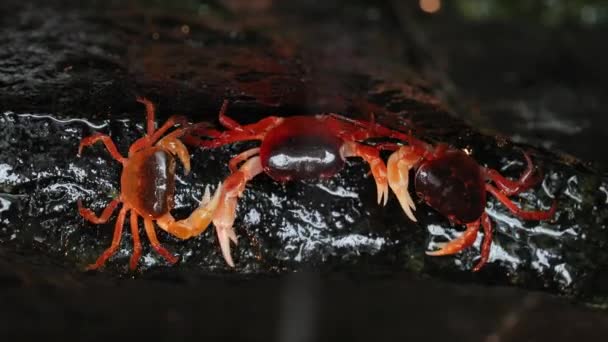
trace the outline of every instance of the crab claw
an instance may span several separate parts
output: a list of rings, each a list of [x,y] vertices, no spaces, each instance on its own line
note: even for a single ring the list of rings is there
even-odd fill
[[[187,176],[189,173],[191,168],[190,161],[190,156],[188,151],[185,145],[178,139],[172,135],[168,135],[157,143],[157,145],[163,147],[163,148],[179,158],[182,163],[184,167],[184,172]],[[176,131],[176,133],[181,133],[180,131]]]
[[[229,266],[234,267],[235,265],[231,255],[230,241],[236,244],[237,242],[237,238],[233,226],[236,214],[237,196],[233,193],[227,191],[222,194],[220,207],[219,207],[217,212],[214,216],[213,221],[217,235],[223,257]],[[234,176],[242,176],[242,173],[237,172],[237,173],[231,175],[228,180]]]
[[[230,267],[235,267],[235,265],[231,255],[230,241],[237,245],[237,239],[232,223],[224,222],[220,218],[220,220],[214,222],[222,255],[226,262]]]
[[[261,161],[259,156],[255,156],[245,162],[239,169],[228,176],[224,182],[220,203],[216,213],[214,214],[213,221],[215,227],[223,257],[229,266],[234,267],[235,265],[231,256],[230,241],[237,244],[237,237],[233,228],[233,224],[235,220],[236,213],[237,199],[243,194],[247,182],[257,175],[263,172]],[[248,150],[242,154],[251,154]]]
[[[404,146],[392,153],[388,161],[387,176],[389,185],[398,199],[402,208],[407,216],[413,221],[417,221],[413,213],[416,208],[414,203],[408,191],[409,175],[409,170],[420,160],[421,156],[414,152],[414,148],[410,146]]]
[[[201,202],[199,206],[190,216],[187,220],[191,222],[192,226],[196,228],[201,227],[206,227],[202,229],[204,230],[211,223],[215,213],[219,207],[221,196],[223,189],[220,181],[212,198],[210,195],[209,187],[207,186]]]
[[[381,190],[379,187],[377,191],[378,195],[378,204],[380,204],[382,202],[383,207],[384,205],[385,207],[388,201],[388,185]],[[384,198],[384,200],[381,199]]]
[[[205,231],[213,219],[214,215],[218,209],[223,191],[222,185],[220,182],[212,198],[207,185],[204,195],[198,208],[187,218],[183,220],[176,221],[169,212],[156,220],[159,227],[176,237],[182,239],[187,239],[198,235]]]
[[[376,184],[377,192],[377,203],[379,204],[386,205],[388,198],[388,190],[386,165],[384,163],[379,154],[379,150],[373,147],[360,144],[353,142],[346,142],[342,147],[341,153],[343,158],[350,157],[362,157],[369,165]]]
[[[378,204],[382,204],[384,207],[387,204],[389,195],[389,188],[386,179],[386,166],[382,163],[372,164],[372,173],[374,177],[376,183],[377,191],[377,198]]]

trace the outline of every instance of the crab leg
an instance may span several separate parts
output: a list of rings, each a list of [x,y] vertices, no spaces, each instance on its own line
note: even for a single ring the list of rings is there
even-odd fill
[[[480,220],[479,220],[466,224],[466,230],[458,237],[444,244],[439,250],[433,251],[427,251],[426,254],[432,256],[438,256],[449,255],[457,253],[466,248],[471,246],[476,240],[480,224]]]
[[[414,146],[419,150],[426,150],[431,147],[422,141],[417,139],[410,134],[407,134],[402,132],[387,128],[375,122],[375,119],[372,113],[371,121],[365,121],[347,117],[333,113],[329,114],[330,125],[335,126],[334,130],[338,132],[346,132],[341,136],[350,138],[350,140],[364,140],[376,137],[392,138],[407,142],[410,146]],[[349,128],[345,124],[345,123],[351,124]]]
[[[142,249],[138,227],[138,217],[136,212],[132,210],[130,213],[130,225],[131,233],[133,241],[133,252],[131,256],[129,266],[130,270],[136,269],[139,260],[141,255]]]
[[[184,141],[189,145],[200,146],[209,148],[213,148],[222,146],[228,144],[241,141],[256,140],[260,140],[260,137],[256,134],[252,134],[247,132],[237,131],[225,131],[220,135],[211,140],[205,140],[197,137],[190,134],[184,137]],[[202,130],[197,128],[193,130],[203,135],[209,135],[206,129]]]
[[[267,131],[275,126],[280,123],[283,119],[278,117],[270,116],[263,119],[255,123],[247,125],[241,125],[235,120],[226,115],[228,101],[224,100],[219,115],[219,120],[220,124],[231,131],[238,132],[248,133],[252,135],[258,135]]]
[[[116,208],[121,201],[117,199],[114,199],[106,206],[100,216],[96,216],[96,214],[90,209],[83,207],[82,201],[78,199],[77,203],[79,214],[84,218],[90,222],[96,224],[101,224],[106,223],[109,219],[112,213]]]
[[[319,119],[326,122],[331,131],[336,132],[339,137],[345,140],[362,141],[377,136],[376,132],[373,130],[374,124],[355,119],[348,118],[331,112],[328,116],[318,116]]]
[[[231,118],[226,115],[227,108],[228,104],[228,100],[224,100],[221,107],[219,114],[219,121],[221,125],[230,130],[242,130],[241,126],[238,122]]]
[[[373,147],[360,144],[353,142],[346,142],[342,147],[342,155],[344,158],[349,157],[361,157],[369,164],[376,183],[377,191],[377,200],[378,204],[382,203],[386,205],[388,197],[387,168],[379,154],[379,150]]]
[[[261,148],[252,148],[241,153],[229,161],[229,168],[231,172],[236,172],[238,169],[238,165],[242,162],[259,153],[260,149]]]
[[[259,156],[255,156],[244,163],[239,170],[228,176],[224,183],[220,204],[214,216],[213,220],[223,256],[226,262],[229,266],[234,267],[234,263],[230,251],[230,241],[237,244],[237,238],[233,228],[236,212],[237,198],[241,196],[245,188],[247,182],[257,175],[263,172],[261,161]]]
[[[100,256],[95,263],[90,265],[85,268],[88,270],[93,270],[97,269],[103,265],[117,250],[120,244],[123,227],[127,211],[131,208],[123,206],[120,211],[118,217],[116,221],[112,242],[110,247],[105,250]]]
[[[525,191],[535,185],[540,179],[540,175],[534,173],[534,167],[532,161],[527,153],[524,152],[524,156],[526,160],[527,164],[526,170],[524,172],[518,180],[514,181],[507,179],[494,169],[486,169],[486,176],[493,181],[506,196],[511,196]]]
[[[494,196],[502,203],[516,216],[525,220],[546,220],[551,218],[555,214],[557,207],[557,201],[554,200],[550,209],[546,211],[526,211],[516,206],[505,194],[489,184],[486,184],[486,190]]]
[[[481,252],[480,259],[476,265],[473,269],[474,273],[475,272],[479,271],[487,262],[489,258],[493,237],[493,230],[491,221],[486,212],[484,212],[481,217],[481,223],[483,228],[484,234],[483,242],[481,248]]]
[[[173,264],[177,262],[178,258],[170,253],[167,249],[162,246],[158,240],[154,228],[154,224],[152,220],[144,217],[144,225],[145,231],[151,244],[153,249],[160,255],[166,259],[169,263]]]
[[[145,106],[147,115],[147,135],[150,136],[154,133],[155,129],[155,106],[153,102],[144,97],[138,96],[137,98],[136,96],[136,101],[143,104]]]
[[[104,144],[106,148],[114,159],[115,159],[121,163],[124,163],[126,160],[120,153],[112,140],[109,136],[100,133],[96,133],[92,135],[84,138],[80,141],[78,152],[78,156],[80,156],[84,147],[95,144],[96,142],[101,140]]]
[[[266,132],[275,127],[283,121],[283,118],[271,116],[263,119],[253,124],[247,125],[241,125],[233,119],[229,117],[225,114],[227,107],[227,101],[224,101],[219,116],[219,120],[222,125],[230,130],[221,132],[208,127],[207,123],[194,125],[191,129],[192,132],[212,138],[212,140],[203,140],[188,133],[183,139],[187,144],[212,148],[218,147],[235,142],[251,140],[263,140]]]
[[[199,206],[187,219],[176,221],[170,213],[164,215],[157,219],[157,223],[160,228],[180,239],[184,240],[198,235],[205,231],[211,222],[219,205],[222,192],[222,187],[220,182],[212,199],[208,187],[205,189],[205,193]]]
[[[392,153],[388,161],[388,170],[387,168],[388,183],[398,199],[402,208],[406,214],[412,221],[416,222],[416,219],[412,211],[416,209],[414,203],[408,191],[409,175],[409,170],[422,158],[419,154],[415,152],[415,148],[411,146],[404,146]]]

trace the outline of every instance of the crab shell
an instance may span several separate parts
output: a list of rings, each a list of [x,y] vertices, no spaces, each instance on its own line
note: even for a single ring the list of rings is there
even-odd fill
[[[440,213],[456,224],[465,224],[478,220],[485,210],[486,196],[485,181],[479,165],[469,156],[461,150],[452,149],[447,151],[441,158],[424,161],[417,170],[415,176],[415,190],[419,198],[423,199],[426,204]]]

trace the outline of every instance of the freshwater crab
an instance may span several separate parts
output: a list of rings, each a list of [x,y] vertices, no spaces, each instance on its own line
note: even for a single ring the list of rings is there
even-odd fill
[[[477,271],[488,261],[492,238],[492,224],[485,211],[486,191],[493,195],[518,217],[529,220],[545,220],[553,216],[557,207],[555,200],[549,211],[525,211],[516,206],[508,197],[527,190],[540,180],[528,155],[524,153],[528,168],[517,181],[506,179],[498,171],[480,166],[476,161],[464,152],[444,144],[432,146],[408,134],[386,128],[374,122],[353,119],[334,114],[310,116],[277,117],[272,116],[248,125],[241,125],[226,115],[227,102],[225,100],[219,114],[219,123],[229,130],[222,132],[209,128],[207,122],[192,130],[212,139],[203,140],[191,135],[183,139],[186,143],[211,148],[246,140],[261,140],[261,146],[243,152],[230,160],[229,165],[231,173],[224,182],[219,206],[212,220],[215,226],[223,255],[229,266],[234,266],[230,251],[230,241],[236,243],[237,239],[233,229],[237,198],[241,196],[248,181],[263,172],[279,182],[330,177],[341,171],[346,157],[361,157],[369,164],[377,187],[378,203],[386,204],[388,197],[388,186],[394,192],[405,214],[413,221],[417,221],[413,213],[415,205],[408,191],[409,171],[415,168],[415,189],[418,196],[431,207],[446,217],[454,224],[465,224],[467,228],[461,236],[445,244],[440,250],[426,253],[433,256],[454,254],[472,245],[475,241],[481,224],[484,231],[484,239],[481,250],[481,259],[472,270]],[[372,138],[387,138],[396,139],[408,145],[385,142],[370,146],[359,143]],[[392,150],[387,166],[380,157],[380,150]],[[493,181],[498,188],[486,181]]]
[[[446,217],[454,224],[466,224],[466,230],[457,238],[443,245],[439,250],[427,252],[428,255],[437,256],[455,254],[470,246],[475,242],[481,224],[484,234],[480,259],[472,270],[479,271],[488,260],[492,241],[492,224],[485,210],[487,192],[494,196],[516,216],[526,220],[547,220],[554,216],[557,206],[555,199],[548,211],[524,211],[512,202],[508,197],[528,190],[540,181],[540,175],[536,172],[530,157],[524,151],[527,167],[518,180],[514,181],[505,178],[496,170],[480,166],[474,159],[461,150],[452,148],[445,144],[439,144],[435,147],[428,146],[400,146],[385,144],[384,148],[397,150],[390,155],[387,165],[387,176],[389,184],[404,211],[411,220],[416,221],[412,211],[416,209],[408,190],[408,174],[411,168],[417,168],[414,178],[416,195],[428,205]],[[488,181],[494,182],[495,186]]]
[[[215,227],[223,256],[228,265],[235,267],[230,251],[230,241],[237,243],[237,238],[233,228],[236,212],[237,198],[243,195],[247,182],[263,172],[278,182],[310,179],[327,178],[337,174],[344,166],[347,157],[362,157],[369,165],[376,184],[378,204],[386,205],[388,198],[388,187],[386,165],[380,156],[380,149],[375,147],[358,143],[371,138],[382,137],[406,140],[415,145],[415,139],[403,133],[386,129],[373,121],[369,122],[354,120],[335,114],[308,116],[298,116],[284,117],[270,116],[252,124],[242,125],[226,115],[228,101],[224,101],[219,114],[219,123],[228,130],[222,132],[210,128],[206,122],[191,131],[195,133],[184,138],[186,143],[207,148],[214,148],[241,141],[254,140],[262,141],[260,147],[249,149],[232,158],[229,163],[230,174],[223,183],[220,203],[213,217],[213,223]],[[205,136],[212,139],[206,141],[199,136]]]
[[[221,186],[216,191],[212,199],[207,188],[201,204],[187,219],[176,221],[170,212],[174,205],[173,198],[175,187],[175,170],[176,166],[175,155],[182,162],[186,175],[190,170],[190,158],[187,148],[179,139],[187,130],[184,117],[172,116],[156,131],[155,126],[155,108],[152,102],[138,96],[137,101],[145,105],[147,114],[147,131],[145,135],[134,142],[130,147],[126,158],[122,156],[109,136],[97,133],[82,139],[79,146],[78,155],[80,156],[84,147],[94,144],[99,141],[103,142],[112,157],[123,165],[121,180],[121,195],[107,205],[99,217],[91,210],[83,207],[82,202],[78,200],[78,209],[81,216],[94,224],[105,224],[118,205],[123,204],[116,221],[111,246],[104,251],[94,264],[89,265],[86,269],[96,269],[102,266],[118,249],[127,212],[130,212],[130,226],[134,247],[129,266],[132,271],[136,268],[142,250],[138,228],[138,217],[142,216],[146,234],[153,248],[171,264],[179,260],[160,244],[154,229],[154,221],[163,230],[181,239],[186,239],[202,233],[211,222],[212,214],[217,208]],[[162,137],[168,130],[178,124],[183,126]]]

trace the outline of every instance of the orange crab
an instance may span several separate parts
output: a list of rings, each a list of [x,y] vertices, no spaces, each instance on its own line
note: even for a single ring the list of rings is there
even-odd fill
[[[178,116],[171,116],[159,130],[155,130],[155,108],[152,102],[138,96],[137,101],[145,105],[147,114],[147,133],[132,144],[126,158],[122,156],[109,136],[97,133],[82,139],[79,146],[78,156],[80,156],[84,147],[94,144],[99,141],[103,142],[112,157],[123,165],[121,180],[121,195],[107,205],[99,217],[91,210],[83,207],[79,199],[78,206],[80,215],[94,224],[105,224],[118,205],[123,204],[116,221],[112,243],[95,262],[86,269],[96,269],[102,266],[118,249],[126,216],[130,210],[130,225],[134,247],[129,266],[132,271],[136,268],[142,250],[138,228],[138,216],[143,218],[145,231],[153,248],[172,265],[179,260],[159,243],[154,227],[154,220],[161,229],[181,239],[186,239],[202,233],[212,220],[212,215],[218,206],[221,184],[212,199],[207,187],[200,206],[186,219],[177,222],[170,212],[174,204],[173,198],[175,187],[175,170],[176,166],[175,155],[182,162],[186,175],[190,170],[190,158],[187,148],[179,139],[187,130],[185,126],[186,120]],[[178,124],[182,126],[163,137],[168,130]]]

